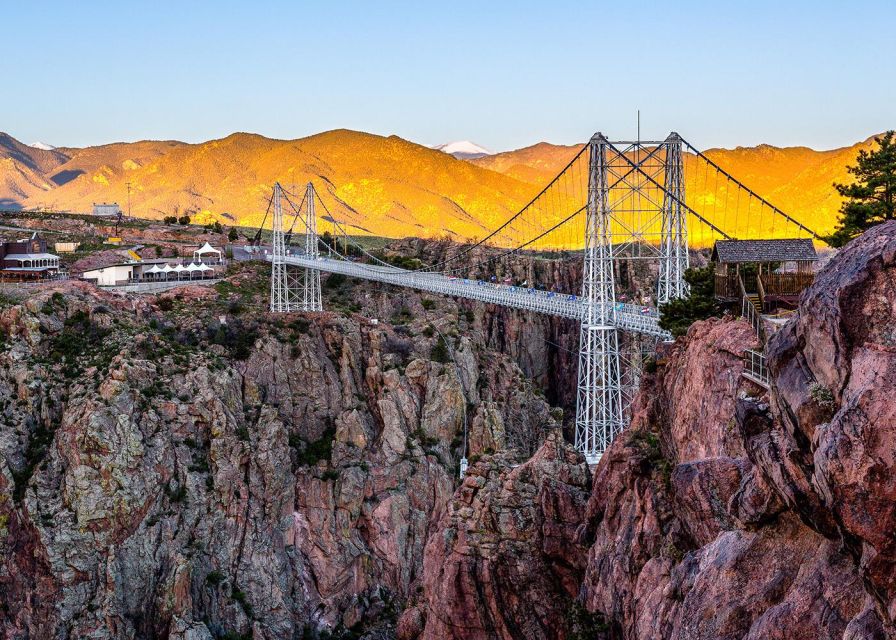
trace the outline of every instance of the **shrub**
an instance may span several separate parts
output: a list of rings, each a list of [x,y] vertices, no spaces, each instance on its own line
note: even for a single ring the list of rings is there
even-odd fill
[[[166,495],[172,503],[179,503],[185,500],[187,490],[185,483],[180,483],[175,489],[173,486],[172,481],[169,481],[164,490]]]
[[[405,339],[390,335],[386,339],[384,346],[384,350],[388,353],[395,354],[402,358],[402,360],[406,359],[413,351],[413,343],[410,339]]]
[[[450,356],[447,344],[443,336],[440,335],[434,346],[432,348],[430,355],[430,359],[435,362],[442,363],[448,363],[450,360]]]
[[[206,580],[207,584],[214,587],[224,582],[226,578],[223,573],[217,570],[213,570],[207,575]]]
[[[326,481],[334,481],[338,479],[339,475],[338,471],[330,469],[324,472],[321,476],[322,479]]]
[[[710,265],[704,268],[686,269],[684,279],[690,286],[690,293],[687,297],[672,299],[667,303],[660,306],[660,313],[659,326],[668,331],[675,337],[684,335],[694,322],[716,316],[719,311],[718,303],[715,298],[714,283],[714,267]]]
[[[290,327],[293,331],[297,333],[304,334],[308,332],[310,325],[310,321],[306,318],[300,317],[295,319],[291,324],[290,322]]]
[[[835,402],[833,394],[830,389],[816,382],[813,382],[810,387],[810,395],[813,401],[822,408],[827,409],[831,409],[835,406]]]
[[[336,273],[331,273],[327,278],[324,285],[328,288],[336,288],[342,285],[346,280],[346,276],[342,274]]]
[[[235,320],[227,325],[220,325],[216,327],[209,327],[209,338],[212,343],[224,346],[235,360],[245,360],[250,356],[255,342],[258,336],[258,331],[256,327]]]
[[[599,612],[590,612],[581,604],[575,600],[568,609],[566,614],[567,636],[568,640],[589,640],[609,630],[609,626],[604,615]]]
[[[178,224],[185,226],[190,224],[191,220],[189,216],[185,215],[180,217],[177,220]]]
[[[320,460],[329,461],[332,454],[332,448],[335,437],[335,427],[328,427],[319,439],[306,444],[303,451],[298,454],[298,464],[301,466],[315,466]]]
[[[242,607],[249,618],[254,618],[252,605],[248,601],[246,596],[244,592],[239,589],[234,587],[231,593],[233,600],[239,603]]]

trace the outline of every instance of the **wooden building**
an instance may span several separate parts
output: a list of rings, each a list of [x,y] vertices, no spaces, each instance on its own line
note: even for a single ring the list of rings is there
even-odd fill
[[[715,265],[715,291],[717,298],[726,301],[738,301],[745,297],[751,300],[760,312],[769,312],[779,308],[793,308],[798,300],[799,294],[814,281],[813,263],[818,259],[811,239],[770,239],[766,240],[725,240],[716,242],[710,259]]]

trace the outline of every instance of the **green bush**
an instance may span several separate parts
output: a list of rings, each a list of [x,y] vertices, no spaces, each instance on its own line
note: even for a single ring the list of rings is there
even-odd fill
[[[430,359],[435,362],[442,363],[448,363],[450,360],[450,356],[447,344],[443,336],[440,335],[434,346],[432,348],[430,355]]]
[[[714,270],[713,265],[702,268],[686,269],[684,276],[685,281],[690,285],[690,294],[684,298],[676,298],[660,306],[659,310],[660,314],[659,326],[668,331],[675,337],[684,335],[694,322],[718,315],[719,309],[714,290]]]
[[[308,442],[303,449],[298,455],[298,464],[301,466],[314,466],[320,461],[329,461],[331,457],[333,444],[335,437],[335,427],[328,427],[319,439],[312,442]]]
[[[226,578],[224,574],[217,570],[213,570],[207,575],[206,580],[207,584],[214,587],[219,585],[224,582]]]
[[[342,274],[336,273],[332,273],[326,278],[325,283],[325,287],[330,288],[336,288],[340,286],[346,282],[346,276]]]

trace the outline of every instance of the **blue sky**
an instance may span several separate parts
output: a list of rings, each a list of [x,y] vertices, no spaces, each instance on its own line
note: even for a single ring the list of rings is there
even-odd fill
[[[246,130],[277,138],[294,138],[337,127],[401,136],[427,145],[467,138],[498,151],[546,140],[563,144],[582,141],[598,129],[615,139],[635,136],[636,110],[641,109],[643,137],[663,137],[673,128],[702,148],[766,143],[830,148],[846,145],[896,125],[896,86],[887,71],[896,59],[896,2],[641,2],[465,2],[229,2],[30,2],[0,0],[5,30],[0,72],[5,90],[0,106],[0,129],[24,141],[74,146],[144,139],[175,139],[196,142]]]

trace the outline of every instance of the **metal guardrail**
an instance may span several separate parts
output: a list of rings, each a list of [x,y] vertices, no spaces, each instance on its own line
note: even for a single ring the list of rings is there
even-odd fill
[[[131,283],[116,285],[102,285],[98,287],[103,290],[133,293],[154,293],[161,292],[176,288],[190,285],[205,286],[211,286],[221,281],[220,278],[208,279],[157,281],[131,282]]]
[[[744,367],[743,372],[743,376],[768,389],[770,388],[770,378],[766,362],[766,356],[762,353],[755,350],[749,349],[744,351],[743,358]]]
[[[585,302],[578,296],[522,287],[485,282],[480,280],[448,277],[437,273],[408,271],[395,267],[377,266],[321,257],[317,259],[294,255],[285,257],[285,264],[334,273],[468,299],[577,320],[581,320],[585,315]],[[618,302],[609,309],[613,325],[620,329],[671,340],[671,334],[659,327],[659,315],[657,309]],[[265,256],[269,262],[272,256]]]

